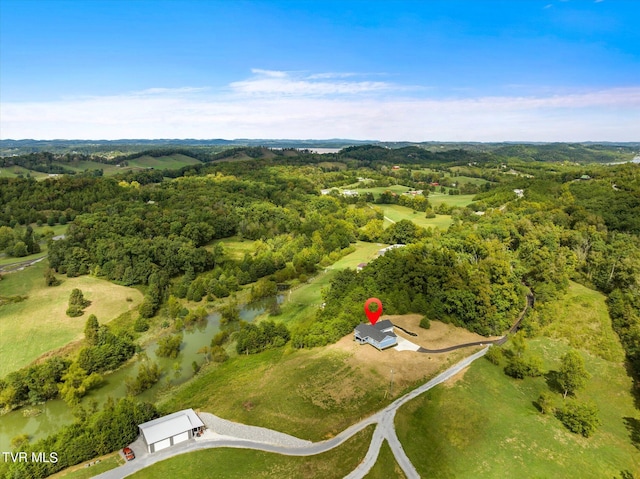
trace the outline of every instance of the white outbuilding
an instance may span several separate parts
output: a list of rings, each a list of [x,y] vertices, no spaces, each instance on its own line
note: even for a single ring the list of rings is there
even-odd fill
[[[174,445],[188,440],[201,432],[204,428],[204,424],[193,409],[185,409],[139,425],[140,432],[143,437],[148,449],[149,453],[156,452]]]

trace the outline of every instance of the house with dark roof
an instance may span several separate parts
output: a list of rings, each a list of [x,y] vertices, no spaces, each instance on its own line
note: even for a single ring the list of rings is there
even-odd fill
[[[380,350],[397,345],[397,335],[393,332],[394,326],[390,320],[377,321],[374,325],[364,323],[357,326],[354,331],[354,340],[360,344],[364,344],[368,343]]]

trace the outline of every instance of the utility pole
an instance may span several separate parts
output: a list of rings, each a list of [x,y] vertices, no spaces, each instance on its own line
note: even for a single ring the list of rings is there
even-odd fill
[[[391,370],[391,374],[389,388],[389,397],[393,396],[392,395],[393,379],[393,374],[394,372],[392,368]]]

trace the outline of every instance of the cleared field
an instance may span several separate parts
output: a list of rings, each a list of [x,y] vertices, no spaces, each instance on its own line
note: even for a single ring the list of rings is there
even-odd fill
[[[602,424],[593,437],[588,439],[570,432],[552,415],[542,415],[533,404],[541,392],[548,389],[544,377],[515,380],[505,375],[502,368],[483,360],[477,361],[452,381],[439,386],[401,408],[396,417],[397,432],[407,454],[422,477],[449,478],[557,477],[583,479],[588,478],[619,477],[622,470],[637,472],[640,468],[640,453],[632,443],[629,423],[637,422],[637,413],[631,393],[632,381],[626,374],[622,364],[609,362],[592,356],[586,356],[586,366],[593,376],[584,391],[578,392],[578,400],[594,400],[599,409]],[[568,348],[558,341],[544,339],[530,342],[531,350],[551,359],[545,367],[558,370],[560,357]],[[562,395],[555,392],[554,397],[557,406],[562,404]]]
[[[429,203],[435,206],[440,204],[445,203],[450,206],[459,207],[463,207],[471,203],[475,195],[451,195],[439,193],[430,193],[428,197]]]
[[[142,301],[142,293],[135,289],[116,285],[104,280],[89,276],[74,278],[59,277],[63,281],[61,285],[54,287],[45,287],[43,274],[48,265],[45,260],[20,272],[4,275],[1,285],[3,295],[9,296],[22,295],[29,298],[21,302],[9,304],[0,307],[0,377],[29,363],[48,351],[61,347],[73,340],[81,338],[87,317],[91,314],[95,314],[101,323],[105,323],[125,312],[134,308]],[[72,288],[79,288],[92,303],[81,317],[69,318],[65,313]]]
[[[553,302],[540,311],[543,321],[551,321],[541,331],[544,335],[565,341],[572,347],[586,350],[592,354],[611,361],[620,362],[624,361],[624,352],[617,335],[613,330],[604,295],[574,282],[570,282],[568,292],[561,300]]]
[[[106,176],[113,175],[117,173],[122,172],[122,168],[117,167],[114,165],[91,161],[72,161],[74,162],[62,163],[53,163],[67,169],[75,171],[79,173],[88,170],[94,170],[99,169],[103,170],[103,174]]]
[[[238,260],[243,258],[245,253],[252,253],[255,249],[255,241],[251,240],[241,239],[237,236],[232,236],[234,237],[225,238],[215,242],[222,245],[226,253],[230,258]]]
[[[305,478],[342,478],[355,469],[366,454],[373,432],[373,426],[369,426],[342,445],[328,452],[314,456],[302,457],[294,457],[258,451],[226,448],[222,449],[210,449],[177,456],[146,468],[131,476],[132,479],[154,479],[158,478],[195,479],[223,478],[227,479],[242,478],[290,478],[294,479]]]
[[[409,220],[419,226],[426,228],[433,227],[431,228],[447,229],[452,222],[452,219],[450,215],[436,215],[436,218],[426,218],[424,212],[416,212],[410,208],[398,205],[375,205],[382,209],[386,217],[396,222],[403,220]],[[385,222],[390,225],[389,221]]]
[[[144,156],[132,160],[128,160],[128,167],[164,169],[175,169],[190,165],[202,163],[199,160],[182,154],[176,154],[174,155],[158,157]]]
[[[48,174],[30,170],[20,166],[12,166],[10,167],[0,167],[0,177],[11,178],[15,178],[21,175],[25,176],[29,173],[33,178],[40,179],[48,178]]]

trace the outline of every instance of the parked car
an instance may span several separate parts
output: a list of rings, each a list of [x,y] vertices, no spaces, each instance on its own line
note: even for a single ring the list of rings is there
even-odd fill
[[[123,453],[127,461],[130,461],[134,459],[135,457],[135,455],[133,451],[130,447],[126,447],[123,449]]]

